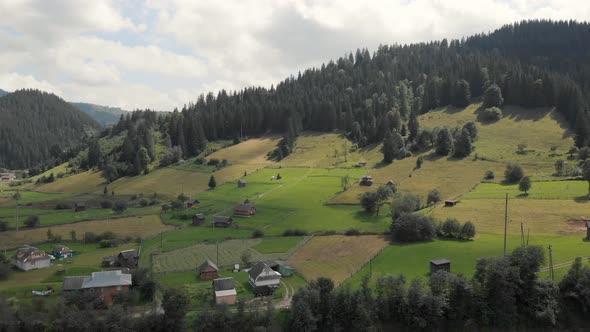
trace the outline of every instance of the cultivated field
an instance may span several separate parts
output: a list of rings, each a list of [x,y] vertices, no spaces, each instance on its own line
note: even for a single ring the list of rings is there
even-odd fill
[[[302,276],[308,280],[312,280],[322,276],[331,278],[337,284],[339,284],[356,272],[361,266],[387,246],[387,240],[382,236],[373,235],[361,236],[347,236],[335,235],[333,236],[316,236],[298,250],[288,259],[288,263],[296,269]]]
[[[79,238],[82,238],[85,232],[92,232],[99,233],[110,230],[122,238],[127,236],[134,237],[145,237],[165,231],[173,229],[173,226],[167,226],[162,224],[157,216],[153,215],[149,216],[121,218],[117,219],[89,221],[49,227],[54,235],[61,235],[64,240],[70,238],[70,231],[74,230]],[[47,232],[49,228],[37,228],[24,230],[0,232],[0,243],[8,248],[14,248],[26,244],[34,244],[47,241]]]

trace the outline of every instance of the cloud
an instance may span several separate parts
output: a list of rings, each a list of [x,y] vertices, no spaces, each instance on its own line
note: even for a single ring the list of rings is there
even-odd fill
[[[234,90],[253,85],[268,86],[309,67],[316,66],[365,46],[374,52],[380,44],[422,42],[447,38],[458,38],[495,29],[502,25],[529,18],[573,19],[584,20],[590,17],[590,3],[571,0],[484,0],[477,1],[411,0],[398,1],[386,0],[359,1],[345,0],[227,0],[219,2],[174,0],[136,0],[132,2],[60,0],[51,1],[33,0],[0,0],[0,12],[16,14],[5,15],[0,23],[0,66],[7,74],[0,76],[0,88],[9,89],[31,86],[53,89],[69,100],[85,101],[129,108],[149,107],[161,110],[169,110],[195,100],[199,93],[222,89]]]

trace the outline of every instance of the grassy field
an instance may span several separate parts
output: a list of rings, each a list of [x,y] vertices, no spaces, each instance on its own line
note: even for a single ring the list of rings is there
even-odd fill
[[[217,159],[221,160],[226,159],[232,164],[247,165],[265,165],[274,163],[266,158],[267,153],[275,149],[281,137],[266,137],[264,138],[247,140],[215,152],[206,157],[206,159]]]
[[[304,239],[303,237],[299,236],[294,236],[292,237],[280,237],[264,238],[258,243],[253,245],[252,248],[259,252],[263,254],[280,253],[286,253]]]
[[[36,191],[48,193],[85,193],[102,192],[104,184],[104,180],[98,171],[87,171],[59,179],[54,182],[33,187]]]
[[[588,199],[588,181],[540,181],[538,182],[533,182],[531,188],[526,195],[518,189],[518,184],[509,184],[483,183],[479,185],[472,191],[464,195],[462,199],[504,199],[506,194],[511,198],[544,199],[575,200],[580,201],[584,201]]]
[[[391,245],[386,247],[384,251],[373,259],[371,264],[367,265],[346,283],[357,287],[364,276],[372,272],[372,281],[379,276],[403,274],[410,279],[417,277],[427,278],[429,271],[429,261],[438,258],[446,258],[451,260],[451,271],[455,273],[462,273],[469,277],[474,273],[477,259],[481,257],[501,256],[503,252],[503,236],[498,234],[480,234],[479,238],[473,241],[438,240],[408,245]],[[548,261],[547,245],[551,244],[554,249],[553,255],[554,264],[571,261],[577,256],[587,257],[590,243],[582,241],[580,236],[536,236],[531,235],[529,245],[539,245],[545,248],[546,265]],[[509,252],[520,245],[520,236],[510,235],[507,240]]]
[[[153,271],[157,273],[194,270],[208,258],[220,266],[233,266],[233,264],[241,264],[241,254],[246,251],[250,252],[252,262],[277,259],[285,257],[285,253],[277,253],[263,254],[251,248],[263,241],[260,239],[240,239],[238,240],[228,240],[217,243],[211,242],[204,242],[188,247],[159,254],[153,256],[152,263]]]
[[[163,225],[157,216],[132,217],[106,220],[88,221],[63,225],[54,226],[50,228],[54,235],[61,235],[63,239],[70,239],[70,231],[74,230],[78,238],[82,238],[85,232],[91,232],[100,233],[106,231],[112,231],[120,237],[124,237],[128,236],[135,237],[146,237],[164,231],[175,229],[170,226]],[[14,248],[26,244],[35,244],[47,241],[47,232],[49,228],[37,228],[24,230],[0,232],[0,243],[8,248]]]
[[[356,272],[361,266],[387,246],[387,242],[383,236],[344,236],[336,235],[334,236],[318,236],[313,238],[297,251],[288,259],[288,263],[299,273],[308,280],[312,280],[322,276],[331,278],[337,284],[339,284]]]
[[[68,196],[67,194],[41,193],[43,192],[28,191],[20,190],[19,193],[21,197],[18,202],[20,206],[24,206],[38,202],[50,200],[57,200]],[[16,201],[12,198],[17,191],[15,190],[5,190],[0,193],[0,207],[15,207]]]

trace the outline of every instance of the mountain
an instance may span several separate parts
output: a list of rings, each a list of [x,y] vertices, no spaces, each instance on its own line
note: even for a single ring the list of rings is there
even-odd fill
[[[75,102],[70,102],[70,104],[88,114],[103,126],[107,126],[118,122],[122,114],[126,114],[128,112],[119,108],[99,105],[87,103]]]
[[[93,119],[87,114],[74,107],[56,95],[36,90],[19,90],[0,97],[0,167],[15,169],[27,168],[53,160],[67,157],[67,152],[81,143],[86,136],[91,135],[99,130],[100,124]]]
[[[5,91],[1,89],[0,90],[0,97],[7,95],[9,92]]]

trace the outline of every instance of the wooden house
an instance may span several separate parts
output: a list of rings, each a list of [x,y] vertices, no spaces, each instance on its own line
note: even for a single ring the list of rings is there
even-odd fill
[[[51,266],[51,257],[46,252],[31,246],[25,246],[16,250],[16,252],[13,256],[13,262],[16,267],[24,271],[28,271],[34,269],[47,268]]]
[[[198,206],[200,203],[200,201],[196,199],[190,199],[185,202],[187,208],[190,208]]]
[[[205,215],[201,213],[200,213],[193,215],[192,220],[192,225],[194,226],[198,226],[202,225],[205,221]]]
[[[459,201],[455,199],[448,199],[443,203],[445,203],[445,207],[452,207],[456,205]]]
[[[281,275],[266,264],[265,262],[259,261],[248,271],[250,285],[255,288],[260,287],[278,288],[280,285],[280,281]]]
[[[430,261],[430,273],[433,274],[437,272],[438,271],[443,271],[450,272],[451,270],[450,260],[446,259],[436,259]]]
[[[59,258],[71,258],[73,255],[73,251],[67,247],[62,245],[58,245],[54,246],[51,253],[54,257]]]
[[[207,259],[205,259],[207,260],[198,267],[199,278],[203,280],[212,280],[218,278],[218,273],[219,269],[218,268],[211,260]]]
[[[212,283],[215,297],[215,303],[219,305],[219,304],[223,304],[232,305],[236,303],[237,297],[237,291],[236,291],[234,279],[230,277],[226,278],[222,278],[214,279]]]
[[[242,188],[246,187],[246,181],[242,179],[240,179],[237,184],[238,188]]]
[[[253,203],[249,203],[244,202],[246,203],[239,204],[234,207],[234,215],[243,216],[251,216],[256,214],[256,208]]]
[[[130,250],[121,251],[117,256],[117,261],[116,266],[122,267],[133,268],[137,267],[139,257],[135,249],[128,249]]]
[[[87,209],[86,203],[82,202],[77,202],[79,203],[75,203],[75,209],[74,207],[75,212],[79,212],[84,211]]]
[[[233,222],[233,220],[231,217],[221,216],[214,216],[213,219],[213,223],[214,227],[219,227],[224,228],[231,227]]]
[[[359,185],[364,186],[372,186],[373,182],[373,180],[372,176],[366,175],[367,176],[363,176],[360,180]]]
[[[76,292],[91,292],[101,298],[106,306],[112,305],[113,301],[113,295],[123,292],[127,292],[132,284],[132,275],[123,272],[119,270],[115,270],[111,271],[94,272],[89,276],[65,276],[62,290],[66,296],[69,294]]]

